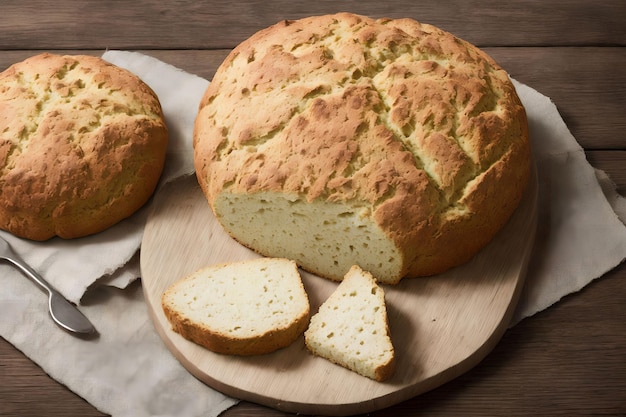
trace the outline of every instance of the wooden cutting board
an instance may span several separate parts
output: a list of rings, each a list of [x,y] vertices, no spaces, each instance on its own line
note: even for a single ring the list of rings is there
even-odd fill
[[[472,368],[491,351],[507,328],[521,290],[534,239],[536,220],[537,184],[532,181],[523,201],[509,222],[494,240],[467,264],[435,277],[403,280],[398,286],[385,286],[391,337],[396,350],[397,368],[393,378],[384,383],[378,383],[308,353],[302,336],[291,346],[270,354],[253,357],[238,357],[216,354],[188,341],[172,331],[160,305],[161,294],[169,285],[202,267],[219,262],[239,260],[258,256],[234,241],[225,233],[215,219],[196,181],[194,175],[167,185],[153,201],[154,208],[147,222],[141,250],[141,268],[144,293],[155,327],[169,349],[188,371],[208,385],[230,396],[286,411],[306,414],[347,415],[370,412],[390,406],[437,387]],[[303,272],[303,279],[313,314],[335,288],[337,284]]]

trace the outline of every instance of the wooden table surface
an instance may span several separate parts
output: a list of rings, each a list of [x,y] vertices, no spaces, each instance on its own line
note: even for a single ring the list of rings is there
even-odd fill
[[[608,172],[621,194],[626,196],[626,2],[622,0],[520,0],[497,2],[476,0],[366,1],[238,0],[201,1],[193,0],[158,1],[56,0],[2,0],[0,7],[0,69],[42,51],[99,54],[109,48],[144,52],[209,80],[229,50],[256,31],[280,20],[341,11],[350,11],[375,17],[408,17],[436,25],[483,48],[515,78],[552,98],[592,165]],[[569,415],[626,415],[626,264],[622,264],[578,293],[566,297],[556,305],[510,329],[492,353],[474,369],[442,387],[388,409],[370,414],[374,416]],[[0,416],[101,416],[97,410],[46,374],[5,340],[0,338]],[[226,411],[223,416],[284,416],[281,412],[244,402]]]

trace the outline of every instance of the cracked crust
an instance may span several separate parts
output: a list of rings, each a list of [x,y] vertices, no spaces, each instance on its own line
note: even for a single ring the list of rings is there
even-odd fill
[[[238,221],[253,224],[264,216],[241,208],[257,196],[275,201],[281,196],[289,201],[319,206],[324,212],[331,204],[355,207],[361,217],[368,217],[397,251],[376,264],[394,263],[394,270],[369,270],[385,282],[396,282],[403,276],[433,275],[466,261],[493,237],[517,207],[528,180],[530,160],[526,114],[505,71],[479,49],[437,28],[408,19],[374,19],[345,13],[282,22],[261,31],[236,47],[219,68],[200,105],[194,133],[195,161],[198,179],[218,219],[235,239],[265,255],[275,256],[280,247],[248,238],[247,227],[237,227],[231,219],[242,213]],[[320,271],[304,249],[292,254],[304,268],[336,280],[342,277],[351,263],[365,264],[362,254],[353,254],[353,262],[339,262],[336,272]],[[283,236],[283,247],[315,235],[313,227],[300,233],[295,229],[307,226],[300,223]],[[238,210],[230,201],[235,196],[240,199]]]
[[[99,58],[90,56],[61,56],[46,53],[32,57],[10,67],[0,74],[0,227],[18,236],[34,240],[46,240],[52,237],[77,238],[102,231],[134,213],[149,199],[160,177],[164,162],[168,135],[159,101],[153,91],[134,75]]]

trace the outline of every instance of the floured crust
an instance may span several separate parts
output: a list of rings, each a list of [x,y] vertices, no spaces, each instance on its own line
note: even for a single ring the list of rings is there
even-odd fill
[[[275,192],[308,202],[338,202],[364,208],[399,250],[403,265],[390,282],[405,276],[433,275],[468,260],[496,234],[517,207],[529,179],[530,157],[526,113],[505,71],[481,50],[433,26],[406,19],[373,19],[345,13],[281,22],[252,36],[233,50],[217,72],[202,101],[194,129],[195,164],[198,180],[219,220],[224,224],[229,215],[216,210],[216,202],[226,194],[236,195]]]
[[[136,76],[99,58],[90,56],[62,56],[44,53],[15,64],[0,74],[0,227],[18,236],[35,240],[45,240],[55,236],[77,238],[102,231],[132,214],[142,206],[151,195],[160,177],[165,159],[168,135],[160,104],[154,92]]]

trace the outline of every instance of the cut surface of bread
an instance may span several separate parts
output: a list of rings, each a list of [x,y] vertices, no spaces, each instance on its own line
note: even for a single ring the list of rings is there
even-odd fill
[[[365,270],[377,270],[384,277],[392,277],[402,266],[402,256],[397,253],[397,249],[379,225],[371,220],[368,209],[320,200],[309,202],[300,199],[290,200],[275,192],[260,192],[252,194],[234,194],[223,192],[220,198],[215,201],[215,210],[222,215],[222,223],[227,230],[234,231],[240,243],[261,253],[271,253],[281,257],[297,260],[304,269],[339,282],[353,264],[357,258]],[[242,224],[247,224],[247,234],[240,230]]]
[[[197,178],[219,222],[234,239],[265,256],[293,258],[304,269],[329,279],[341,280],[352,264],[360,264],[383,283],[396,283],[405,276],[434,275],[467,261],[490,241],[510,217],[523,195],[531,168],[526,113],[506,72],[480,49],[436,27],[409,19],[375,19],[344,13],[281,22],[259,32],[237,46],[218,69],[201,102],[194,129],[194,155]]]
[[[173,329],[184,337],[217,353],[237,355],[255,355],[268,353],[290,345],[303,333],[309,322],[309,301],[295,262],[285,259],[261,258],[211,266],[199,270],[169,287],[162,296],[162,308]]]
[[[168,139],[168,132],[159,100],[154,91],[134,74],[94,56],[78,55],[60,55],[43,53],[13,65],[0,74],[0,227],[20,237],[41,241],[57,236],[68,239],[82,237],[102,231],[135,213],[151,196],[160,178],[165,161]]]
[[[308,349],[314,354],[353,371],[363,376],[379,381],[387,380],[392,376],[395,366],[395,353],[389,332],[384,292],[371,274],[357,266],[352,266],[341,283],[312,317],[308,328],[305,332],[305,342]]]

